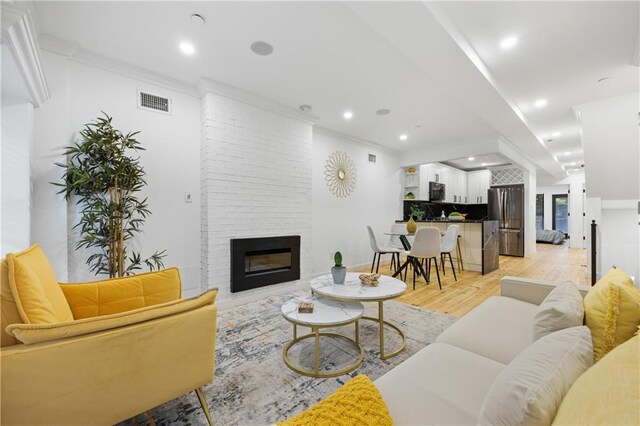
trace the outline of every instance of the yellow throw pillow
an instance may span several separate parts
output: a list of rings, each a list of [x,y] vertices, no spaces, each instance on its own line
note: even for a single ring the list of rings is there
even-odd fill
[[[363,426],[374,425],[379,426],[392,425],[393,423],[387,408],[378,390],[368,377],[364,375],[358,375],[327,398],[302,413],[278,425],[289,426],[327,426],[331,425],[350,426]]]
[[[586,324],[590,329],[592,334],[595,360],[599,360],[610,351],[632,337],[635,333],[637,327],[640,323],[640,291],[636,288],[628,275],[618,269],[612,269],[600,279],[584,298]]]
[[[613,350],[578,378],[572,386],[560,406],[552,425],[640,425],[640,336],[635,336]]]
[[[9,253],[6,258],[8,266],[9,284],[21,318],[27,324],[48,324],[73,320],[73,315],[53,271],[42,249],[37,244],[24,251],[16,254]]]

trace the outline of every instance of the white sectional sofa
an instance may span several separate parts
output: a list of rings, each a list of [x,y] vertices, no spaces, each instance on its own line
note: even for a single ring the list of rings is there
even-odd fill
[[[519,354],[533,342],[533,318],[539,305],[554,287],[554,283],[505,276],[501,281],[501,296],[491,297],[459,320],[439,336],[434,343],[423,349],[375,381],[395,423],[399,425],[452,424],[458,425],[477,424],[483,402],[493,382],[503,369]],[[585,296],[590,287],[579,287],[580,292]]]

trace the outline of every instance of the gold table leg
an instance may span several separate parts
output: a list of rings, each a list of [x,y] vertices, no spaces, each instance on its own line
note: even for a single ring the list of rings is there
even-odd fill
[[[396,326],[388,322],[384,321],[383,306],[383,301],[378,301],[378,318],[368,317],[364,316],[360,318],[363,319],[377,322],[379,326],[380,359],[386,360],[399,354],[406,348],[407,342],[405,334]],[[402,343],[398,349],[396,349],[389,353],[386,353],[385,349],[384,340],[384,324],[391,328],[395,330],[402,338]]]
[[[319,373],[319,349],[320,351],[319,344],[320,346],[319,339],[319,329],[315,327],[315,330],[313,330],[315,334],[315,371],[316,377]]]
[[[202,390],[200,387],[195,389],[195,391],[197,395],[202,408],[204,412],[209,426],[213,426],[213,423],[209,408]]]

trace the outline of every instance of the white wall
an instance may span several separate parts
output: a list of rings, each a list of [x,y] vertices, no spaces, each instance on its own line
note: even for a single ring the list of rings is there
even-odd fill
[[[114,118],[114,126],[124,132],[140,131],[138,138],[146,150],[139,153],[146,172],[147,187],[142,195],[147,197],[152,214],[147,220],[142,233],[131,246],[141,248],[143,256],[148,256],[158,249],[167,249],[166,266],[178,266],[181,271],[185,295],[197,292],[200,286],[200,169],[200,100],[194,96],[170,90],[136,79],[82,64],[50,52],[44,52],[43,57],[52,98],[35,113],[35,141],[32,156],[33,199],[32,241],[41,243],[52,262],[59,279],[72,281],[96,278],[89,273],[82,256],[75,253],[73,237],[66,241],[73,225],[73,211],[49,181],[60,181],[61,169],[52,165],[56,161],[65,161],[60,149],[72,142],[83,125],[101,114],[101,109]],[[172,98],[173,114],[168,115],[137,109],[137,89]],[[192,193],[192,203],[185,203],[185,192]]]
[[[640,129],[638,125],[638,118],[640,93],[636,92],[583,105],[577,108],[581,115],[582,137],[585,156],[586,189],[587,201],[587,224],[596,219],[598,226],[598,257],[597,274],[601,275],[614,265],[636,277],[636,284],[640,283],[640,232],[638,224],[638,200],[640,200],[640,180],[637,173],[640,168]]]
[[[2,141],[1,150],[1,200],[2,210],[0,215],[2,228],[1,232],[0,247],[2,257],[8,252],[22,251],[30,245],[30,182],[29,153],[32,136],[33,106],[29,103],[22,103],[17,105],[3,106],[1,112],[2,116],[0,137]]]
[[[544,229],[553,229],[553,205],[552,203],[553,195],[557,195],[568,194],[569,187],[568,183],[563,185],[543,186],[538,186],[536,190],[536,194],[544,194]]]
[[[577,108],[580,113],[582,129],[582,137],[585,159],[587,198],[600,198],[604,200],[619,200],[632,199],[636,200],[640,198],[640,182],[637,178],[638,162],[640,147],[640,129],[638,125],[638,118],[640,94],[636,92],[629,94],[610,98],[583,105]]]
[[[333,263],[333,253],[340,250],[346,267],[350,267],[371,263],[373,252],[370,247],[366,226],[370,225],[374,230],[380,242],[386,245],[388,238],[383,232],[388,232],[395,220],[402,218],[400,175],[400,156],[394,153],[320,128],[314,128],[313,143],[313,254],[314,274],[328,273]],[[324,176],[325,164],[330,154],[337,150],[346,152],[355,163],[357,171],[357,184],[354,192],[348,198],[338,198],[329,191]],[[377,155],[377,163],[368,163],[369,153]]]
[[[215,287],[219,288],[218,299],[222,304],[235,304],[266,297],[304,284],[310,275],[312,264],[312,197],[311,188],[312,124],[279,106],[232,88],[212,82],[206,82],[203,87],[202,104],[202,123],[204,131],[202,145],[202,171],[203,211],[202,215],[203,289]],[[300,258],[301,280],[235,293],[230,292],[230,239],[268,236],[301,235]]]

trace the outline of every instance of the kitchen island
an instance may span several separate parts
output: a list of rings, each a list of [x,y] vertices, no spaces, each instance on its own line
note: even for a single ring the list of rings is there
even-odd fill
[[[415,221],[418,229],[427,226],[440,228],[441,234],[445,232],[449,225],[455,224],[460,226],[460,229],[458,242],[460,246],[463,262],[463,266],[464,270],[480,272],[484,274],[491,272],[499,267],[498,221],[493,220],[475,220],[471,219],[462,221],[433,219],[431,220],[425,220]],[[398,220],[397,223],[406,223],[406,221]],[[455,251],[451,255],[456,256]]]

